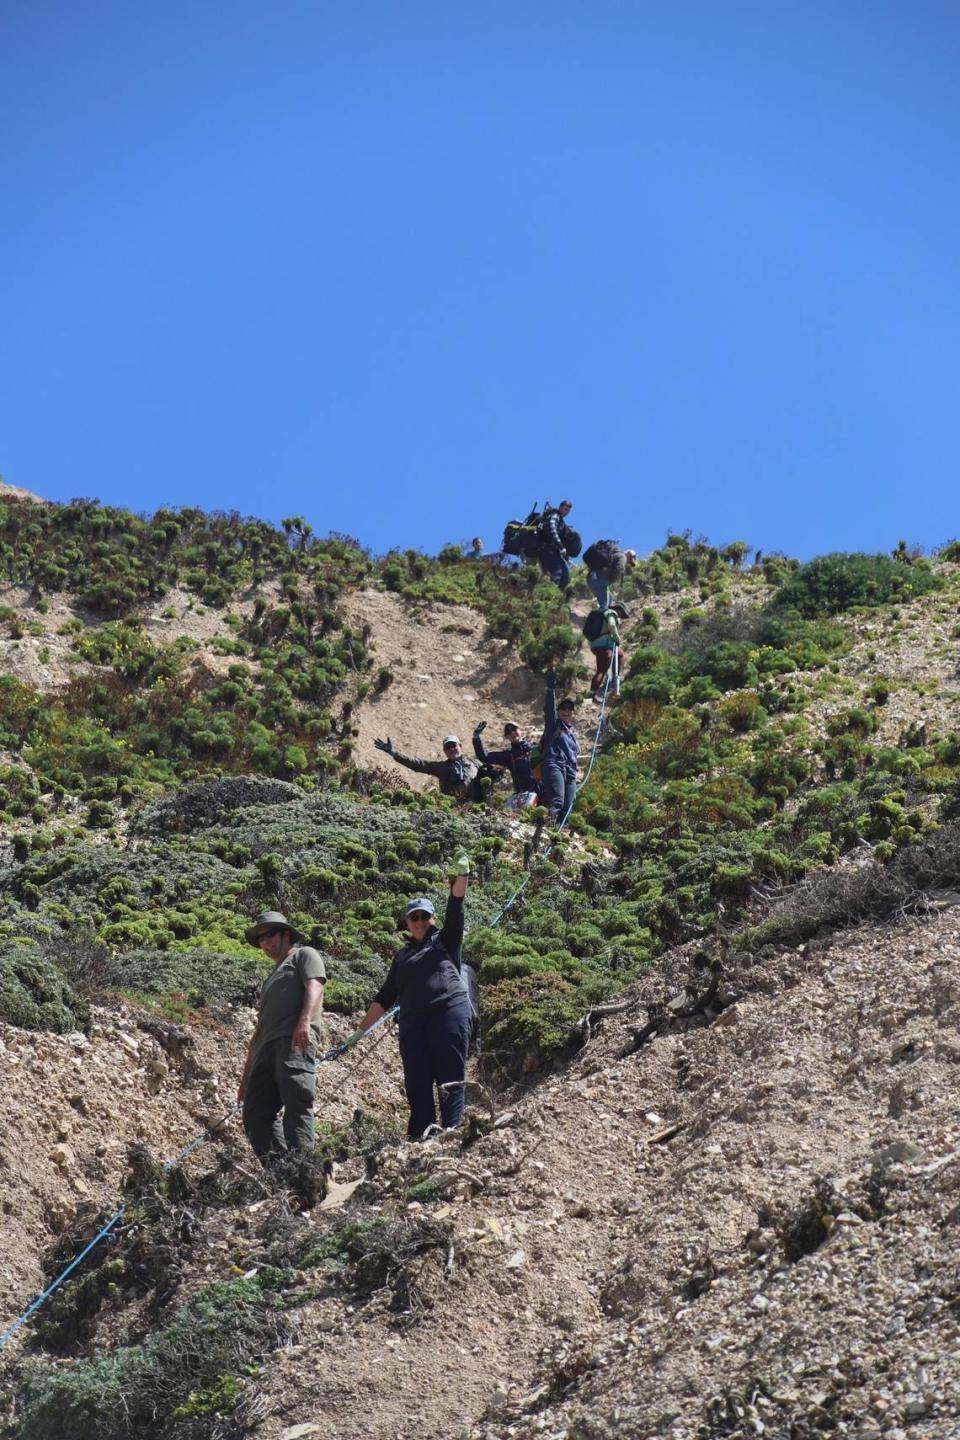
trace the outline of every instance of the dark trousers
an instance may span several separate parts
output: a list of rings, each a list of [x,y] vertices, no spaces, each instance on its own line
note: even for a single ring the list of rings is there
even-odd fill
[[[542,566],[551,579],[561,590],[565,590],[570,584],[570,569],[568,561],[559,550],[545,549],[542,554]]]
[[[404,1085],[410,1108],[408,1136],[416,1139],[430,1125],[437,1122],[434,1086],[464,1080],[467,1057],[473,1023],[472,1009],[465,999],[444,1009],[409,1017],[399,1016],[399,1043],[404,1072]],[[444,1128],[461,1124],[464,1108],[464,1086],[457,1086],[440,1094],[440,1118]]]
[[[270,1042],[261,1049],[251,1070],[243,1103],[243,1125],[249,1141],[256,1154],[263,1159],[290,1150],[311,1150],[314,1144],[314,1098],[316,1075],[316,1051],[313,1045],[302,1051],[292,1051],[288,1035]]]
[[[568,771],[549,759],[545,759],[542,764],[541,803],[547,807],[554,822],[559,823],[572,809],[576,793],[576,770]]]

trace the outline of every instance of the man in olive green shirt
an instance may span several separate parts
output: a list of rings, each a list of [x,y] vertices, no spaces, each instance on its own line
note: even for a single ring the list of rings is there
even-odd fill
[[[247,941],[256,946],[273,962],[274,970],[263,983],[259,1002],[257,1026],[251,1039],[238,1090],[238,1101],[242,1103],[244,1128],[253,1149],[263,1162],[289,1151],[314,1148],[314,1097],[325,967],[320,952],[302,943],[306,937],[279,911],[265,911],[246,932]]]

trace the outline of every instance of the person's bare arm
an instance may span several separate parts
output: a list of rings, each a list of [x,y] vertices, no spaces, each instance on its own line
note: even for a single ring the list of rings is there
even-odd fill
[[[302,1009],[291,1040],[291,1049],[298,1051],[306,1049],[311,1043],[311,1022],[322,1002],[324,981],[317,978],[308,978],[304,983],[304,996]]]
[[[376,1001],[372,1001],[363,1019],[360,1024],[359,1029],[363,1031],[367,1030],[387,1013],[384,1007]]]

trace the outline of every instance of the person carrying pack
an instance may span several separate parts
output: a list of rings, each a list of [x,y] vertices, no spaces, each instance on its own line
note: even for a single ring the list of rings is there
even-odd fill
[[[634,550],[622,550],[615,540],[598,540],[584,551],[583,560],[588,569],[586,582],[601,609],[606,609],[610,602],[609,589],[621,580],[626,569],[633,568],[638,561]]]
[[[572,502],[563,499],[556,508],[548,506],[545,510],[539,526],[539,558],[541,566],[561,591],[566,591],[570,583],[570,570],[568,559],[570,552],[567,541],[570,533],[565,521],[572,508]]]
[[[442,928],[437,929],[434,905],[428,897],[413,898],[405,908],[405,926],[410,939],[395,955],[387,975],[362,1020],[359,1030],[366,1031],[395,1005],[399,1006],[399,1044],[409,1108],[408,1137],[416,1139],[437,1122],[434,1086],[450,1085],[451,1089],[440,1089],[440,1120],[445,1129],[460,1124],[463,1117],[465,1066],[470,1045],[476,1031],[476,1016],[464,971],[462,948],[464,932],[464,905],[470,866],[465,853],[454,856],[446,913]]]
[[[622,603],[616,602],[602,610],[599,606],[588,613],[583,625],[583,633],[595,658],[596,669],[590,686],[594,703],[601,703],[604,680],[616,655],[618,662],[614,684],[615,693],[619,693],[619,680],[622,673],[625,657],[620,638],[618,620],[628,618],[628,611]]]

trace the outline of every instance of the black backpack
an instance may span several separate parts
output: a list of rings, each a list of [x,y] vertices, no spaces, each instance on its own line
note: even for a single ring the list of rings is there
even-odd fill
[[[591,642],[599,638],[603,630],[605,611],[599,607],[595,607],[588,614],[583,623],[582,631],[585,638]]]
[[[537,559],[541,546],[541,532],[542,516],[535,505],[525,520],[510,520],[505,528],[501,547],[504,553],[529,559]]]
[[[583,559],[589,570],[604,572],[611,580],[619,580],[623,575],[625,567],[625,555],[615,540],[599,540],[591,545],[584,554]]]
[[[569,558],[577,558],[580,554],[582,546],[582,539],[579,533],[561,519],[558,525],[558,529],[564,550]]]

